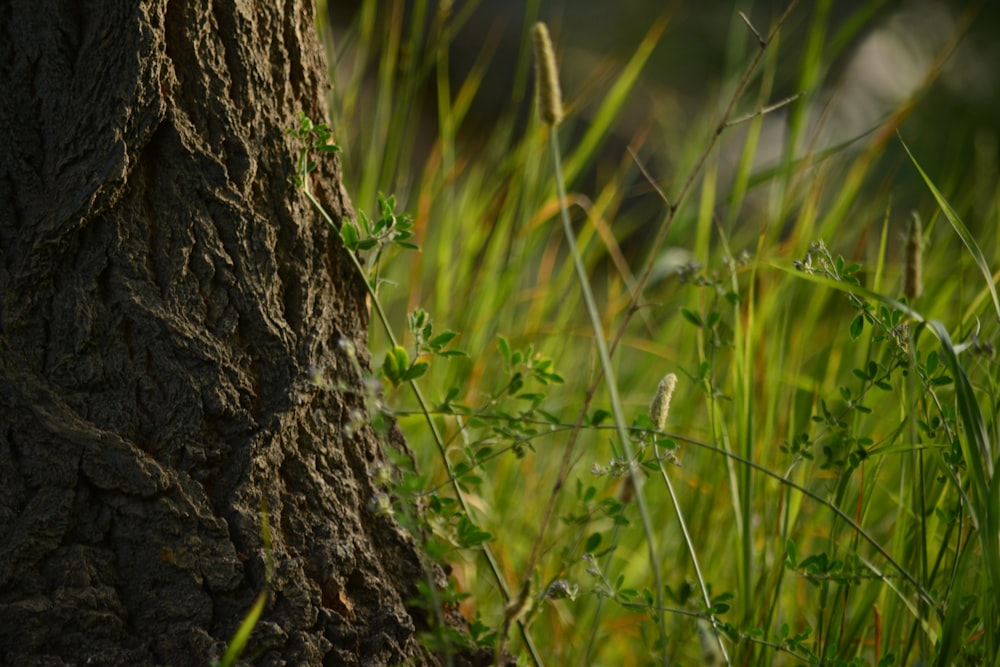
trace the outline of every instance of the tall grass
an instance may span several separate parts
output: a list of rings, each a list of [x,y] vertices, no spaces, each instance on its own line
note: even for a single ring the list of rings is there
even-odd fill
[[[451,13],[417,0],[407,23],[402,2],[367,1],[347,31],[327,34],[334,79],[333,126],[343,152],[346,188],[359,209],[376,211],[378,191],[391,192],[413,217],[419,253],[385,257],[377,299],[399,332],[417,305],[442,326],[458,331],[467,359],[436,359],[422,380],[426,410],[400,389],[388,394],[419,462],[426,494],[452,487],[489,538],[498,573],[513,592],[527,582],[528,604],[512,606],[474,548],[447,552],[466,615],[501,636],[505,620],[516,617],[536,640],[532,659],[553,664],[774,664],[1000,664],[1000,486],[996,475],[999,372],[992,348],[999,323],[997,183],[979,182],[981,193],[930,166],[905,121],[933,86],[937,62],[914,97],[855,140],[831,150],[819,143],[816,111],[832,61],[873,19],[880,3],[867,3],[830,38],[830,2],[818,3],[799,39],[749,17],[733,16],[721,81],[702,114],[682,114],[669,97],[652,98],[658,113],[615,146],[630,99],[650,94],[648,60],[661,40],[678,39],[685,26],[672,16],[654,17],[627,61],[602,63],[620,74],[603,90],[566,87],[567,119],[559,136],[575,249],[564,238],[547,128],[513,102],[531,103],[530,58],[518,59],[511,108],[498,115],[487,134],[470,132],[474,100],[488,87],[489,39],[464,80],[450,79],[448,43],[476,3],[456,3]],[[904,297],[905,249],[901,231],[915,212],[923,219],[924,284],[921,296]],[[578,258],[593,288],[599,327],[612,345],[605,373],[574,268]],[[660,379],[671,371],[680,377],[665,432],[646,413]],[[769,166],[758,161],[776,113],[787,114],[786,150]],[[630,460],[614,432],[606,382],[611,376],[625,414]],[[638,190],[660,190],[663,208],[654,220],[628,204]],[[370,345],[377,359],[396,342],[374,327]],[[565,483],[555,484],[570,437],[577,437]],[[927,185],[920,200],[897,185],[904,177]],[[992,202],[977,220],[964,219],[971,201]],[[542,530],[544,509],[554,497],[556,521]],[[640,520],[636,492],[650,509],[648,526]],[[524,37],[538,15],[537,3],[529,3]],[[525,653],[522,638],[510,636],[511,651]],[[637,485],[627,481],[633,470],[647,477]]]

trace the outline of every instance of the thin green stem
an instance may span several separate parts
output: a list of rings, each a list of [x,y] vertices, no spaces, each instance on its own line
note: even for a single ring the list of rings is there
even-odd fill
[[[658,447],[654,446],[655,457],[659,464],[660,473],[668,492],[685,542],[706,607],[711,608],[711,601],[706,582],[701,569],[695,548],[672,483],[663,464]],[[721,635],[714,623],[714,612],[709,619],[713,621],[713,629],[722,655],[727,664],[731,664],[729,656]]]

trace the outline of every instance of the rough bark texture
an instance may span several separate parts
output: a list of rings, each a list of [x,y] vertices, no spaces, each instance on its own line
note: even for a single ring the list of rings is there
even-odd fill
[[[436,664],[415,639],[423,618],[407,605],[423,572],[413,545],[391,520],[370,514],[370,465],[381,456],[372,432],[345,435],[341,427],[363,402],[358,394],[319,390],[310,380],[310,366],[357,387],[360,380],[337,343],[344,337],[363,353],[367,320],[363,288],[333,236],[290,184],[296,146],[283,132],[301,111],[321,119],[325,74],[308,1],[170,0],[91,2],[16,0],[0,4],[0,516],[0,663],[7,665],[204,665],[218,656],[265,582],[259,510],[263,498],[272,513],[276,588],[248,651],[260,665],[333,665]],[[335,218],[351,214],[332,161],[318,172],[315,186]]]

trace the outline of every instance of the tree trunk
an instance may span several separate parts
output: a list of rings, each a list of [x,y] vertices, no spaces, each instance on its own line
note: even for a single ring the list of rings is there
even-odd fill
[[[266,582],[260,507],[270,508],[275,572],[270,599],[247,652],[261,664],[317,665],[437,664],[416,638],[427,621],[410,603],[424,574],[414,544],[391,519],[370,512],[370,468],[382,455],[372,430],[344,433],[352,412],[364,408],[362,379],[339,342],[353,341],[367,368],[365,291],[336,238],[292,187],[296,145],[284,132],[300,111],[322,118],[325,72],[309,2],[210,2],[206,0],[156,0],[78,3],[13,0],[0,7],[0,444],[0,663],[7,665],[205,665],[218,656]],[[334,160],[318,169],[314,188],[335,218],[351,215]],[[320,389],[310,380],[312,367],[358,391]]]

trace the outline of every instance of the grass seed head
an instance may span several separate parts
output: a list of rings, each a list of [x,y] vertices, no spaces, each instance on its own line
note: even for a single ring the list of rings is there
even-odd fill
[[[653,423],[658,429],[663,430],[666,424],[671,400],[677,381],[677,376],[673,373],[668,373],[660,382],[650,406],[650,418]]]
[[[552,45],[546,25],[540,22],[535,24],[532,32],[535,52],[540,114],[544,122],[553,127],[558,125],[562,120],[563,112],[557,65]]]
[[[919,216],[915,211],[907,227],[904,244],[905,261],[904,278],[904,295],[911,300],[921,296],[923,287],[922,280],[922,269],[923,237],[921,221]]]

